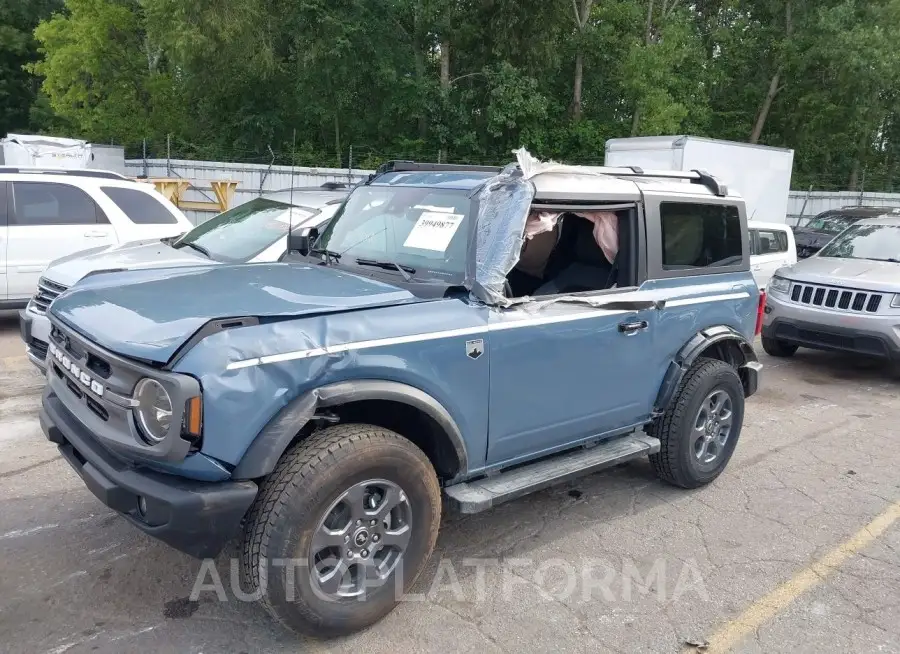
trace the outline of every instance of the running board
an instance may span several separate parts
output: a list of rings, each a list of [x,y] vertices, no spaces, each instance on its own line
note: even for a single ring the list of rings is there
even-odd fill
[[[449,498],[455,502],[460,512],[466,514],[478,513],[496,505],[563,482],[629,461],[636,458],[660,452],[660,441],[643,433],[634,432],[627,435],[604,441],[593,446],[564,453],[485,478],[446,487],[444,491]]]

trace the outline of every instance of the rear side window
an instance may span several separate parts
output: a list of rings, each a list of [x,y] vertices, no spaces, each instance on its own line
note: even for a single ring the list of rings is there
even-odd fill
[[[783,253],[788,251],[788,241],[787,234],[781,231],[775,230],[755,230],[755,249],[753,253],[760,255]]]
[[[662,202],[660,206],[660,212],[663,246],[663,269],[668,270],[684,270],[737,265],[743,260],[743,248],[740,217],[736,206],[670,202]]]
[[[152,194],[132,189],[113,187],[102,187],[102,190],[131,221],[136,224],[177,224],[177,218],[156,198]]]
[[[89,195],[79,188],[67,184],[34,182],[13,182],[12,187],[12,212],[9,218],[9,225],[31,226],[62,225],[85,225],[101,223],[108,223],[106,216]]]
[[[7,200],[8,192],[7,190],[8,182],[0,182],[0,226],[7,226],[7,214],[8,198]]]

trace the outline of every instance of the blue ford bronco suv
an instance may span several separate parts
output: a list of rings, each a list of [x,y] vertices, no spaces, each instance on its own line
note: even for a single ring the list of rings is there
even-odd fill
[[[43,430],[96,496],[144,532],[196,557],[213,557],[231,540],[240,538],[242,581],[282,623],[298,631],[326,637],[356,631],[386,616],[414,581],[433,550],[444,505],[469,513],[645,455],[660,478],[687,489],[710,483],[722,472],[737,447],[747,397],[755,393],[760,367],[751,344],[759,324],[761,299],[749,267],[749,243],[744,202],[708,174],[579,167],[536,161],[523,149],[506,169],[392,162],[352,192],[329,226],[310,243],[304,235],[291,244],[305,255],[295,262],[119,272],[87,278],[55,300],[49,312],[52,328],[41,420]]]

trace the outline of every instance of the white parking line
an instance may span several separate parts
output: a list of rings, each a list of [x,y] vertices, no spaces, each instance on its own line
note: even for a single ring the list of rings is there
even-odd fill
[[[51,523],[30,528],[10,531],[0,535],[0,540],[6,540],[23,537],[44,531],[61,527],[67,527],[83,523],[97,518],[96,514],[64,523]]]

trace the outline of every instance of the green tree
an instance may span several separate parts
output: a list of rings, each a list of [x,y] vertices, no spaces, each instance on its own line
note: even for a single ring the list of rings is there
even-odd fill
[[[112,140],[119,143],[132,143],[155,134],[164,134],[175,128],[185,115],[181,108],[179,86],[167,67],[165,52],[147,34],[142,4],[136,0],[65,0],[65,11],[40,24],[34,32],[44,58],[28,67],[30,71],[44,78],[43,89],[53,110],[64,119],[70,121],[85,138],[102,142]]]
[[[39,59],[37,45],[31,34],[40,20],[47,17],[61,5],[57,0],[0,0],[0,138],[10,132],[39,129],[51,121],[51,116],[39,111],[32,112],[39,95],[39,81],[25,70],[26,65]]]

